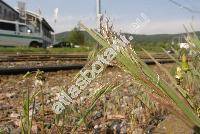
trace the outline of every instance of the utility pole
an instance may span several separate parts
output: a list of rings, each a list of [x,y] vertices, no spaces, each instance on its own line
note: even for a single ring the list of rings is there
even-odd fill
[[[57,8],[55,8],[54,13],[54,29],[55,27],[54,32],[54,40],[53,42],[55,45],[56,41],[56,24],[57,22],[59,9]]]
[[[102,17],[101,10],[101,0],[96,0],[96,7],[97,21],[96,19],[97,23],[96,21],[97,30],[100,34],[101,32],[101,15]],[[96,48],[99,49],[100,47],[100,46],[97,42]]]
[[[97,16],[97,22],[96,26],[97,24],[97,29],[100,34],[101,29],[101,25],[100,27],[101,23],[101,15],[102,17],[101,10],[101,0],[96,0],[96,4]]]

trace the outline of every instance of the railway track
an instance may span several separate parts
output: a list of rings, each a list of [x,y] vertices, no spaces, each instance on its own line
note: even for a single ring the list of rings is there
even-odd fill
[[[0,75],[13,75],[24,74],[28,72],[31,72],[39,70],[46,72],[53,72],[63,70],[75,70],[80,69],[84,67],[84,64],[74,64],[70,65],[63,65],[49,66],[33,67],[20,67],[4,68],[0,68]]]
[[[0,68],[0,75],[10,75],[25,74],[25,73],[39,70],[46,72],[53,72],[63,70],[77,70],[81,69],[86,65],[84,64],[72,64],[70,65],[64,65],[48,66],[32,67],[20,67],[4,68]],[[174,61],[170,59],[157,59],[158,62],[162,64],[173,63]],[[149,65],[153,65],[156,63],[153,60],[149,59],[145,59],[144,62]],[[112,67],[114,66],[110,66],[108,67]]]
[[[74,55],[76,54],[21,54],[15,55],[17,54],[1,55],[0,53],[0,62],[14,62],[31,61],[55,61],[59,60],[63,61],[78,60],[87,60],[88,55],[84,54]]]
[[[58,61],[56,60],[65,61],[70,61],[75,60],[80,61],[87,60],[88,55],[86,54],[0,54],[0,65],[2,61],[3,62],[17,62],[36,61]],[[23,74],[29,71],[30,72],[39,70],[47,72],[50,72],[62,70],[73,70],[80,69],[84,67],[84,64],[71,64],[67,65],[54,65],[48,66],[30,67],[18,67],[4,68],[0,67],[0,75],[10,75]],[[172,63],[175,62],[171,59],[165,54],[161,53],[156,53],[158,54],[152,54],[155,59],[160,63],[164,64],[168,63]],[[152,60],[147,56],[143,54],[139,54],[140,58],[143,59],[146,64],[151,65],[155,64],[153,60]]]
[[[32,61],[58,61],[56,60],[64,61],[77,60],[84,61],[82,60],[87,60],[88,55],[86,54],[0,54],[0,62],[15,62]],[[159,54],[153,54],[153,56],[157,59],[169,59],[169,58],[166,54],[162,54],[163,53]],[[145,55],[140,54],[139,56],[143,59],[148,59],[150,58]]]

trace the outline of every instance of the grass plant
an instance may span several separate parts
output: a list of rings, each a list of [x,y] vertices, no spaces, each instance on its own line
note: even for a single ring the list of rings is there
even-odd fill
[[[200,120],[192,106],[185,95],[182,93],[183,89],[180,87],[178,87],[179,90],[173,86],[168,84],[166,81],[161,78],[158,79],[159,75],[147,66],[137,55],[131,47],[127,46],[126,48],[121,48],[121,52],[119,52],[117,57],[116,60],[118,61],[118,65],[126,72],[130,74],[133,78],[134,79],[146,86],[148,90],[147,91],[153,100],[155,100],[158,102],[165,104],[166,108],[178,116],[183,120],[186,121],[187,124],[191,126],[191,127],[196,126],[200,127]],[[81,24],[81,27],[85,29],[103,48],[107,48],[111,46],[106,40],[103,36],[88,28]]]

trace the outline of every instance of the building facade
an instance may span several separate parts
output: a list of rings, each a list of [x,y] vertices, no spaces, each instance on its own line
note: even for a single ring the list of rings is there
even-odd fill
[[[2,0],[0,0],[0,19],[4,20],[13,21],[18,21],[19,19],[19,14],[15,9],[10,6],[5,2]]]
[[[23,10],[23,17],[22,14],[22,10],[18,9],[16,10],[9,5],[4,1],[0,0],[0,33],[1,39],[0,41],[5,40],[2,44],[6,46],[5,44],[17,44],[17,43],[13,43],[18,41],[18,45],[19,44],[23,44],[27,46],[39,46],[46,47],[52,44],[53,43],[52,32],[54,32],[54,30],[53,29],[41,14],[35,13],[37,12],[32,12],[27,10]],[[24,42],[20,43],[19,40],[22,41],[22,36],[25,41],[24,37],[25,38],[26,36],[26,41],[27,43]],[[12,33],[12,43],[10,38],[8,40],[8,37],[10,37]],[[3,37],[1,36],[5,36],[6,34],[7,38]],[[36,39],[38,40],[33,40]]]
[[[47,21],[40,15],[36,13],[30,11],[26,11],[26,22],[27,26],[29,26],[31,28],[32,32],[38,34],[40,33],[44,40],[43,42],[43,46],[47,47],[49,43],[50,42],[54,41],[52,39],[52,34],[50,33],[54,32],[53,28],[49,25]]]

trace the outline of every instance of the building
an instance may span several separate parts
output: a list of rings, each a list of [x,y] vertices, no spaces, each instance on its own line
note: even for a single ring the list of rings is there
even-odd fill
[[[9,5],[2,0],[0,0],[0,19],[5,20],[14,21],[18,21],[19,19],[19,12],[17,11]]]
[[[33,34],[34,33],[38,33],[42,34],[42,35],[44,39],[44,46],[48,46],[49,42],[52,42],[52,36],[51,32],[55,32],[54,31],[53,29],[45,19],[46,18],[44,18],[40,15],[36,13],[30,11],[26,11],[26,22],[27,26],[31,28]]]
[[[21,44],[29,46],[39,46],[46,47],[52,44],[53,44],[52,32],[54,32],[54,30],[53,29],[45,19],[45,18],[40,15],[42,14],[37,14],[37,13],[26,10],[25,9],[25,3],[19,3],[23,6],[16,10],[2,0],[0,0],[0,25],[1,23],[0,30],[1,34],[0,35],[2,36],[6,34],[7,36],[11,36],[11,35],[8,35],[11,31],[16,33],[11,33],[17,35],[13,35],[12,36],[12,43],[11,43],[11,39],[1,37],[4,41],[3,45],[7,44],[16,44],[17,43],[13,43],[14,41],[16,39],[16,42],[18,39],[18,44]],[[26,37],[26,44],[25,42],[19,43],[19,39],[17,38],[18,36],[19,38]],[[30,40],[30,38],[36,38],[39,40]],[[14,36],[16,36],[16,37],[15,39],[14,38]],[[11,26],[12,24],[12,28]]]

